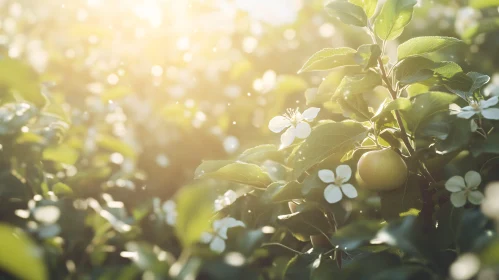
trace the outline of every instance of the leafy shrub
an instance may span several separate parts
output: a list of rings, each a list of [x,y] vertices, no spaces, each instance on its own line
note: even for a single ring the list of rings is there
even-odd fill
[[[26,59],[1,57],[0,64],[0,91],[3,95],[0,110],[0,205],[1,209],[0,240],[0,270],[5,278],[38,279],[237,279],[471,279],[492,279],[499,274],[497,225],[499,221],[497,161],[499,132],[495,128],[499,119],[497,82],[477,71],[491,72],[498,68],[494,57],[482,65],[476,63],[489,57],[476,52],[477,47],[486,49],[498,28],[495,1],[472,1],[457,14],[471,13],[472,24],[455,27],[460,38],[438,35],[408,36],[412,18],[421,20],[431,13],[425,5],[414,15],[416,0],[361,1],[332,1],[325,6],[326,12],[344,33],[360,34],[356,48],[342,46],[319,49],[300,67],[298,76],[290,73],[278,77],[274,71],[248,71],[252,62],[239,61],[224,78],[242,84],[254,79],[251,88],[270,99],[234,101],[236,109],[227,115],[210,114],[220,130],[212,134],[202,125],[208,118],[191,98],[181,108],[175,103],[154,107],[164,101],[162,95],[142,104],[142,95],[129,92],[157,82],[165,69],[157,64],[151,67],[152,81],[130,76],[129,81],[139,86],[117,84],[123,75],[111,74],[106,77],[109,87],[93,83],[92,72],[100,70],[96,64],[82,71],[75,62],[73,70],[81,72],[52,86],[42,85],[43,73],[65,73],[66,63],[53,63],[54,70],[41,71]],[[277,116],[265,116],[270,131],[256,129],[246,119],[258,105]],[[236,137],[215,137],[232,133],[248,137],[247,145],[259,143],[235,156]],[[85,86],[100,93],[87,98],[63,92]],[[306,106],[276,112],[283,107],[295,106],[295,93],[305,91]],[[209,85],[214,93],[219,82],[195,84],[200,91]],[[278,133],[281,145],[263,144]],[[326,73],[313,89],[313,82],[316,72]],[[228,119],[243,128],[230,132]],[[205,160],[193,171],[201,158],[226,158],[222,160]],[[227,99],[216,96],[215,103],[226,103]],[[115,73],[134,73],[131,67]],[[162,151],[175,155],[173,163]],[[315,12],[316,2],[305,7]],[[314,40],[299,51],[314,47]],[[471,63],[463,65],[465,52]],[[176,45],[188,44],[184,37]],[[11,4],[11,13],[20,7]],[[275,68],[287,68],[284,62]],[[266,60],[260,66],[267,70]],[[396,45],[396,54],[389,53]],[[175,82],[188,84],[180,78]],[[266,53],[268,59],[276,54]]]

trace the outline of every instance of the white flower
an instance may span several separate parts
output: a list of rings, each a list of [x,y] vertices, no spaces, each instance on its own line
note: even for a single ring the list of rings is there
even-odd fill
[[[288,109],[286,114],[282,116],[277,116],[271,119],[268,126],[271,131],[275,133],[279,133],[286,128],[288,129],[281,135],[281,149],[287,147],[293,143],[295,137],[302,139],[307,138],[311,132],[311,128],[308,122],[312,121],[318,114],[321,108],[312,107],[305,110],[302,115],[296,108],[296,110]]]
[[[215,252],[220,253],[224,251],[226,246],[224,241],[228,239],[227,233],[227,229],[235,227],[245,227],[245,224],[241,221],[235,219],[231,217],[226,217],[219,220],[215,220],[213,223],[213,233],[204,232],[201,237],[201,242],[206,244],[210,243],[210,249]]]
[[[167,224],[172,226],[176,223],[177,213],[176,208],[176,204],[174,201],[170,200],[167,200],[162,206],[162,208],[166,215],[166,222]]]
[[[215,210],[218,211],[219,211],[225,207],[232,204],[238,197],[236,193],[232,190],[229,190],[225,192],[223,196],[219,196],[215,201]]]
[[[356,189],[353,185],[349,184],[344,184],[351,178],[352,172],[351,168],[347,165],[341,165],[336,168],[336,177],[332,170],[323,169],[318,172],[319,178],[325,183],[331,183],[325,188],[324,192],[324,196],[326,200],[330,203],[335,203],[341,200],[343,196],[343,192],[348,198],[355,198],[358,194]]]
[[[445,184],[445,188],[452,193],[450,197],[451,203],[456,207],[461,207],[465,205],[467,200],[471,203],[477,205],[481,204],[484,197],[482,193],[479,191],[477,189],[481,182],[481,177],[479,173],[475,171],[468,171],[464,178],[460,176],[454,176],[448,179]]]
[[[499,108],[488,108],[495,105],[498,103],[499,99],[497,96],[495,96],[487,100],[481,100],[477,102],[473,101],[470,101],[469,105],[462,108],[456,104],[449,104],[450,115],[456,115],[460,118],[468,119],[477,114],[481,114],[484,118],[488,119],[499,120]]]

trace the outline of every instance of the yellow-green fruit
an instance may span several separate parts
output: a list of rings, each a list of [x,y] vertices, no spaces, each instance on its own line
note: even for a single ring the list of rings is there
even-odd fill
[[[46,270],[41,253],[34,242],[21,230],[5,224],[0,224],[0,269],[5,271],[14,276],[20,279],[33,280],[42,280],[47,279],[47,275]]]
[[[332,247],[331,243],[329,241],[324,235],[320,234],[318,235],[316,235],[310,236],[311,244],[312,242],[313,247],[320,248],[328,248]]]
[[[401,156],[391,149],[383,149],[385,150],[371,151],[363,154],[359,160],[357,166],[358,174],[365,188],[375,191],[381,191],[392,190],[400,187],[407,181],[407,166]]]

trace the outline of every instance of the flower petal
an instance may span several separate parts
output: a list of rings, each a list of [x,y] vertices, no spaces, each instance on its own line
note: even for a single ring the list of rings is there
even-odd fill
[[[482,109],[490,107],[495,105],[499,102],[499,98],[497,96],[493,96],[487,100],[481,100],[480,102],[480,106]]]
[[[291,125],[291,121],[287,118],[283,116],[276,116],[270,120],[268,127],[272,132],[277,133],[281,132],[283,130]]]
[[[453,176],[446,181],[445,186],[446,189],[451,192],[456,192],[464,190],[466,187],[465,182],[463,177],[459,176]]]
[[[497,108],[486,108],[488,109],[483,109],[481,113],[482,113],[483,117],[487,119],[498,120],[499,120],[499,109]]]
[[[318,114],[320,110],[321,109],[316,107],[312,107],[305,110],[302,115],[302,118],[308,121],[312,121]]]
[[[342,198],[342,193],[339,187],[333,184],[331,184],[327,186],[324,191],[324,197],[328,203],[335,203],[341,200]]]
[[[303,139],[307,138],[310,134],[311,132],[311,128],[309,124],[305,122],[300,122],[296,127],[295,132],[295,136],[298,138]]]
[[[471,132],[476,132],[478,128],[478,126],[474,119],[472,119],[470,125]]]
[[[330,183],[334,182],[335,178],[333,171],[325,169],[321,170],[319,170],[318,175],[322,182],[326,183]]]
[[[343,184],[342,186],[341,184],[341,189],[344,194],[348,197],[350,198],[354,198],[358,196],[357,190],[356,189],[353,185],[349,184]]]
[[[457,114],[457,117],[467,119],[471,118],[472,116],[476,114],[476,112],[474,111],[462,111]]]
[[[464,190],[459,192],[455,192],[451,194],[450,199],[450,200],[454,207],[461,207],[465,205],[466,203],[466,198]]]
[[[351,168],[347,165],[341,165],[336,168],[336,175],[337,177],[341,177],[343,178],[343,182],[346,182],[351,178],[352,172]]]
[[[471,106],[464,106],[466,107],[462,107],[461,110],[464,111],[475,111],[475,109]]]
[[[225,241],[221,238],[216,236],[210,244],[210,249],[213,251],[218,253],[222,253],[225,249],[226,245],[225,246]]]
[[[295,138],[295,128],[292,126],[290,126],[281,136],[281,145],[280,147],[281,149],[289,146],[292,144]]]
[[[480,185],[481,181],[481,177],[479,173],[475,171],[468,171],[465,175],[465,180],[467,188],[475,189],[476,188]]]
[[[210,243],[213,237],[213,234],[207,232],[203,232],[201,235],[200,240],[201,242],[206,244]]]
[[[458,105],[454,103],[453,103],[449,105],[450,114],[453,115],[457,114],[461,112],[461,107]]]
[[[484,195],[479,191],[473,191],[469,193],[468,200],[471,203],[476,205],[480,205],[482,202],[484,198]]]

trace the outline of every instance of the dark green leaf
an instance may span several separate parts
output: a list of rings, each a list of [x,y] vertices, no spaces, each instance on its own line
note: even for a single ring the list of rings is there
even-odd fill
[[[410,110],[402,112],[408,125],[408,129],[413,132],[417,131],[420,124],[425,120],[432,117],[436,114],[442,112],[449,111],[448,106],[458,98],[454,95],[442,92],[429,92],[424,94],[420,94],[412,98],[411,97],[412,106]]]
[[[469,124],[469,120],[462,119],[456,118],[452,126],[451,130],[445,140],[437,141],[436,145],[436,149],[439,154],[447,154],[458,150],[467,146],[471,138],[471,130]]]
[[[292,181],[287,183],[285,182],[276,182],[269,185],[262,196],[262,198],[266,203],[271,202],[277,202],[288,201],[294,199],[298,199],[302,197],[302,184],[296,181]]]
[[[339,249],[345,251],[350,251],[355,250],[362,246],[369,244],[370,240],[374,238],[379,230],[383,227],[380,221],[358,221],[341,228],[335,232],[330,239],[330,240],[335,246],[339,246]]]
[[[482,74],[475,72],[468,72],[466,75],[472,79],[472,85],[469,91],[471,93],[472,93],[479,89],[489,82],[490,81],[490,77],[487,75]]]
[[[307,237],[311,235],[316,235],[326,233],[326,234],[331,230],[330,225],[328,221],[323,212],[319,209],[317,204],[308,202],[299,204],[296,208],[296,212],[291,214],[283,215],[278,216],[278,223],[284,226],[290,230],[295,235]]]
[[[380,192],[381,202],[381,214],[384,219],[388,221],[394,220],[399,218],[401,213],[403,213],[411,209],[422,209],[422,204],[421,193],[419,187],[420,183],[417,176],[411,176],[407,181],[405,185],[397,189],[389,191]]]
[[[332,154],[341,154],[341,156],[353,147],[357,142],[361,141],[365,138],[367,130],[361,124],[354,122],[347,121],[343,122],[329,122],[321,124],[315,127],[309,137],[299,146],[293,151],[293,157],[290,162],[293,167],[293,176],[296,178],[311,167],[325,159]]]

